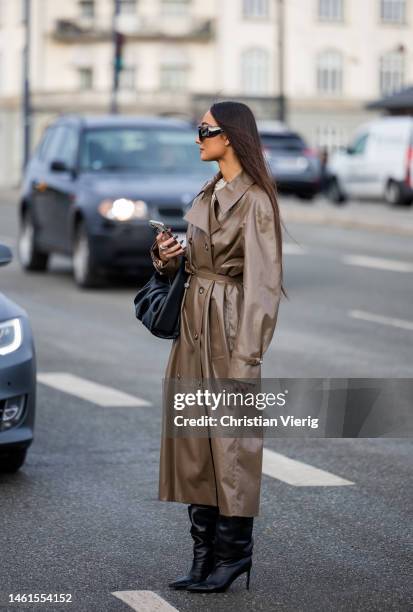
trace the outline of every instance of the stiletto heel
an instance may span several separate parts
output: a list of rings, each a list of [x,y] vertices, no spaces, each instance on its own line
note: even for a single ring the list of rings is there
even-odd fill
[[[247,573],[246,587],[249,591],[250,573],[252,565],[253,538],[252,534],[253,526],[253,517],[243,517],[218,515],[216,537],[214,552],[215,556],[215,563],[213,569],[206,579],[201,582],[188,586],[187,590],[191,592],[210,593],[225,592],[241,574]]]
[[[170,583],[168,587],[181,590],[185,589],[189,586],[205,580],[213,568],[214,563],[213,552],[216,522],[218,515],[218,507],[212,506],[189,504],[188,511],[191,523],[191,527],[190,532],[194,543],[193,548],[193,559],[192,566],[188,574]]]

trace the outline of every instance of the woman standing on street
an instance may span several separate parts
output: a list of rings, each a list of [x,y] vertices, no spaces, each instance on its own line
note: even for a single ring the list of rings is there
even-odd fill
[[[282,283],[282,243],[281,222],[275,189],[266,167],[255,119],[249,107],[242,103],[227,101],[213,104],[203,117],[197,140],[202,161],[218,161],[220,171],[202,187],[184,218],[188,223],[186,249],[172,238],[159,234],[150,251],[154,265],[161,274],[176,275],[182,255],[186,257],[185,268],[191,274],[181,307],[180,335],[173,343],[164,379],[198,379],[200,383],[207,378],[260,379],[263,356],[271,341],[276,324],[281,293],[285,293]],[[226,590],[238,575],[246,572],[248,589],[253,547],[253,518],[258,515],[262,468],[263,438],[173,437],[162,436],[158,499],[189,504],[188,509],[194,546],[194,559],[188,575],[170,584],[172,588],[196,592],[217,592]]]

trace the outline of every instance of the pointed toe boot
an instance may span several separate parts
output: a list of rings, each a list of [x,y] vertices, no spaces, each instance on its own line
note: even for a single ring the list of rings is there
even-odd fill
[[[210,573],[214,564],[214,547],[216,523],[218,515],[218,508],[214,506],[200,505],[190,504],[188,509],[191,525],[190,532],[194,542],[193,553],[193,560],[191,568],[188,574],[170,583],[168,586],[174,589],[185,589],[190,586],[204,580]]]
[[[213,593],[226,591],[236,578],[242,574],[246,573],[246,588],[249,589],[250,575],[252,564],[252,553],[254,540],[252,535],[253,527],[253,517],[247,517],[225,516],[219,515],[216,525],[215,556],[215,561],[213,569],[206,579],[196,584],[188,586],[187,590],[191,592]]]

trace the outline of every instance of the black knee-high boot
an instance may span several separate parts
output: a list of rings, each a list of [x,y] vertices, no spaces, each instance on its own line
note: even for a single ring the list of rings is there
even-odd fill
[[[191,525],[190,532],[194,542],[193,553],[194,553],[192,565],[189,574],[169,584],[169,587],[176,589],[184,589],[191,585],[204,580],[212,570],[214,559],[214,545],[216,522],[218,515],[218,507],[214,506],[190,504],[188,509]]]
[[[228,588],[237,577],[246,572],[247,574],[247,589],[249,589],[249,582],[252,563],[253,539],[252,533],[253,529],[253,517],[248,517],[226,516],[219,515],[216,526],[216,537],[214,550],[215,554],[215,562],[213,570],[205,580],[189,586],[187,590],[191,592],[222,592],[228,589]]]

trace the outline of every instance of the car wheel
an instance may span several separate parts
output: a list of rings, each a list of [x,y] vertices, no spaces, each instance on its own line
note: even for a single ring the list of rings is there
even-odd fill
[[[384,198],[387,204],[394,206],[410,204],[410,200],[407,199],[402,187],[397,181],[391,180],[386,184],[384,194]]]
[[[75,234],[73,253],[73,275],[76,283],[79,287],[86,288],[96,287],[100,285],[102,281],[102,279],[98,271],[93,255],[87,230],[84,223],[80,222],[77,226]]]
[[[18,243],[18,258],[23,269],[30,271],[46,271],[49,258],[49,253],[46,253],[39,251],[36,245],[36,232],[30,212],[26,211],[22,216],[19,228]]]
[[[327,198],[334,204],[340,204],[345,202],[347,198],[341,189],[338,181],[336,177],[331,177],[328,182],[325,193]]]
[[[7,455],[1,456],[0,454],[0,473],[13,473],[17,472],[24,463],[26,458],[27,449],[17,449],[19,450],[10,451]]]

